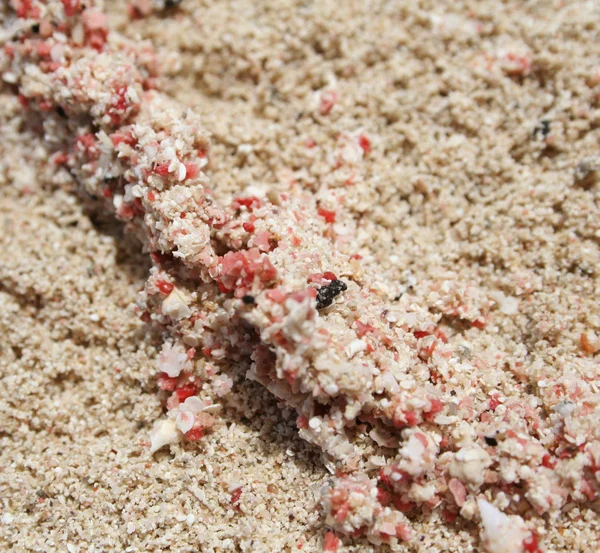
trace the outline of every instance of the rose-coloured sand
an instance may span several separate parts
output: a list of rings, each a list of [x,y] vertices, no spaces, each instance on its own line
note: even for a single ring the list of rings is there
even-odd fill
[[[483,544],[494,553],[508,546],[497,536],[511,527],[512,550],[539,551],[537,531],[516,514],[506,518],[491,502],[517,511],[557,515],[565,505],[594,503],[599,493],[600,444],[594,430],[598,412],[593,332],[586,330],[579,341],[582,354],[575,383],[571,371],[545,373],[534,362],[528,370],[541,372],[537,391],[522,390],[518,397],[506,397],[487,375],[501,369],[502,354],[495,365],[474,350],[466,357],[454,327],[486,331],[495,307],[507,316],[518,312],[519,301],[500,292],[486,292],[470,281],[460,282],[440,274],[421,287],[424,304],[404,299],[385,277],[385,263],[365,263],[338,238],[341,223],[351,228],[352,211],[341,203],[335,207],[310,190],[255,190],[218,203],[219,182],[204,174],[211,157],[209,141],[197,115],[156,90],[158,73],[152,48],[109,35],[105,17],[98,8],[54,2],[17,6],[17,20],[8,20],[12,36],[4,46],[3,79],[11,84],[27,117],[41,117],[52,162],[69,170],[83,192],[100,199],[144,245],[154,264],[136,306],[141,319],[167,330],[157,363],[159,388],[168,391],[167,417],[151,431],[150,451],[183,440],[199,441],[217,423],[218,401],[233,385],[227,367],[249,357],[253,361],[247,375],[296,412],[300,437],[318,446],[335,478],[319,491],[327,525],[338,534],[392,545],[415,539],[407,513],[439,512],[448,523],[460,517],[480,521]],[[374,147],[366,132],[341,133],[331,157],[334,170],[348,170],[345,186],[355,186],[357,169]],[[532,71],[528,54],[501,51],[495,60],[509,78],[526,78]],[[339,98],[335,90],[324,90],[316,109],[322,117],[331,115]],[[506,364],[518,373],[524,362],[517,357]],[[338,546],[334,535],[326,534],[326,551]],[[40,25],[37,32],[22,22]]]

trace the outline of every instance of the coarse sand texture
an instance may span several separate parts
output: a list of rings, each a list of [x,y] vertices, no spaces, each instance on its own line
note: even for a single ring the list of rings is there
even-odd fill
[[[593,1],[403,1],[5,0],[0,8],[0,550],[17,552],[299,552],[598,553],[600,538],[600,3]]]

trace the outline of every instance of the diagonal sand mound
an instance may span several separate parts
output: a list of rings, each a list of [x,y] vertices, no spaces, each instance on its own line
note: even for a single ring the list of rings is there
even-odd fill
[[[5,78],[14,93],[6,118],[20,104],[33,137],[44,136],[38,157],[49,159],[48,178],[55,186],[71,175],[85,194],[98,197],[150,251],[153,267],[136,307],[143,321],[166,331],[158,362],[160,388],[171,393],[167,401],[168,416],[151,431],[151,452],[184,439],[197,441],[224,423],[219,416],[234,381],[246,375],[298,413],[299,435],[322,449],[326,465],[337,477],[320,491],[327,525],[342,534],[400,548],[398,540],[417,542],[419,519],[432,510],[451,523],[459,516],[476,522],[482,512],[484,545],[492,552],[509,546],[497,536],[510,527],[514,550],[536,551],[541,529],[531,513],[556,515],[575,504],[592,504],[597,498],[598,439],[594,432],[597,407],[594,322],[570,317],[571,289],[541,318],[525,304],[548,305],[545,295],[563,269],[532,257],[529,264],[489,275],[482,260],[461,270],[444,266],[439,256],[466,232],[475,238],[459,259],[469,260],[477,249],[477,221],[448,233],[420,281],[407,272],[398,286],[399,256],[382,257],[382,248],[393,237],[393,208],[384,216],[375,204],[364,212],[369,190],[381,177],[368,172],[371,160],[378,162],[377,137],[360,129],[340,133],[324,161],[329,165],[315,194],[313,185],[265,186],[257,182],[231,198],[227,178],[220,186],[218,166],[209,182],[203,171],[214,158],[197,116],[153,89],[158,75],[152,49],[109,34],[101,11],[57,3],[16,7],[20,18],[6,17]],[[511,179],[552,150],[555,158],[569,134],[552,134],[546,118],[531,133],[536,148],[513,144],[510,163],[482,170],[506,182],[496,200],[497,217],[516,201]],[[517,86],[544,66],[525,45],[507,45],[488,54],[484,66],[474,59],[472,69]],[[527,196],[534,204],[511,212],[516,228],[529,228],[530,221],[547,213],[548,189],[544,184]],[[564,278],[577,266],[585,287],[594,281],[589,264],[597,252],[585,238],[580,249],[560,256],[571,261]],[[553,248],[575,233],[585,237],[586,215],[578,212],[554,224]],[[316,125],[340,109],[339,92],[332,83],[315,96]],[[570,176],[575,205],[594,192],[594,155],[576,165],[590,167],[584,178]],[[467,24],[462,19],[432,19],[434,32],[444,36]],[[244,490],[236,481],[227,483],[233,509],[238,511]],[[461,132],[440,147],[468,151]],[[573,214],[560,188],[550,204]],[[562,361],[548,364],[565,329]],[[519,233],[513,248],[526,247],[537,234]],[[491,501],[513,516],[496,522]],[[509,248],[491,250],[505,266],[510,260]],[[254,155],[254,147],[244,143],[236,149],[241,156]],[[326,550],[337,548],[337,538],[331,532],[325,539]],[[415,189],[429,194],[425,177],[416,181]],[[365,233],[375,228],[375,243],[363,243]],[[357,212],[367,216],[361,230],[355,228]],[[379,158],[383,175],[390,155]],[[527,320],[536,323],[534,331],[526,331]],[[483,25],[474,32],[494,34]],[[589,110],[580,117],[594,120]]]

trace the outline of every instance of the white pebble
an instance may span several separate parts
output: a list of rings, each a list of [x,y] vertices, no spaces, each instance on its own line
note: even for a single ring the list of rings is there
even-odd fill
[[[324,387],[324,391],[329,395],[333,395],[337,393],[339,390],[338,386],[334,383],[330,383]]]
[[[253,152],[253,146],[250,144],[240,144],[237,149],[238,153],[242,154],[247,155]]]
[[[189,411],[181,411],[181,410],[177,413],[176,420],[176,424],[178,429],[184,434],[185,434],[191,430],[194,424],[195,419],[194,414]]]
[[[150,439],[151,443],[150,452],[153,453],[166,445],[179,442],[181,440],[182,436],[177,427],[174,421],[168,419],[157,422],[150,433]]]
[[[349,358],[352,358],[356,353],[364,351],[367,349],[367,343],[360,339],[355,339],[347,346],[346,351]]]
[[[186,296],[175,288],[163,301],[162,306],[162,313],[176,320],[180,320],[192,316],[192,311],[188,306]]]
[[[317,429],[321,426],[322,422],[321,421],[318,417],[312,417],[309,421],[308,423],[310,427],[311,428],[316,430]]]

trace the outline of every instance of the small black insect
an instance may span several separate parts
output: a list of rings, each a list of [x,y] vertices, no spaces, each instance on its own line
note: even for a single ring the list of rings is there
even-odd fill
[[[485,441],[487,445],[492,446],[497,446],[498,444],[496,438],[492,437],[484,436]]]
[[[327,285],[323,286],[317,290],[317,309],[321,309],[329,306],[333,303],[333,299],[342,292],[347,289],[347,285],[342,281],[337,279],[332,281]]]
[[[32,32],[37,34],[38,32],[39,34],[40,26],[39,24],[38,24],[33,24],[31,28]]]
[[[550,129],[551,121],[546,119],[542,119],[538,125],[536,125],[533,131],[533,137],[535,138],[540,133],[545,140],[550,133]]]
[[[57,112],[60,117],[66,117],[66,113],[64,109],[59,105],[56,109]]]
[[[253,296],[249,295],[245,295],[241,298],[243,302],[244,303],[248,305],[252,305],[255,304],[255,299]]]

